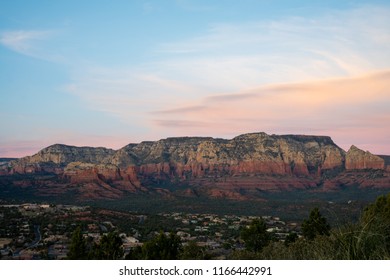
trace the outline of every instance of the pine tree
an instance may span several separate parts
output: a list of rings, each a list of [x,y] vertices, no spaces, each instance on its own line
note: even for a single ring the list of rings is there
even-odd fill
[[[87,259],[88,255],[86,243],[86,241],[84,238],[80,227],[77,227],[75,231],[74,231],[72,235],[71,242],[67,256],[68,259],[77,260],[82,260]]]
[[[143,254],[143,258],[149,260],[174,260],[178,259],[181,248],[181,242],[180,237],[173,233],[171,233],[167,236],[165,233],[161,232],[158,236],[151,240],[145,243],[142,248]]]
[[[329,236],[330,232],[330,226],[327,221],[325,217],[322,216],[318,208],[314,208],[310,213],[309,218],[308,220],[305,219],[302,224],[302,232],[305,238],[309,240],[313,240],[317,235],[324,235]]]
[[[105,260],[113,260],[120,259],[122,258],[124,253],[122,245],[123,245],[122,239],[119,236],[116,232],[111,232],[108,234],[103,236],[99,244],[95,246],[94,251],[93,257],[94,259]]]
[[[245,242],[245,246],[247,250],[255,252],[260,252],[264,247],[268,245],[271,240],[271,234],[267,232],[266,225],[263,219],[255,219],[257,220],[253,220],[249,227],[245,228],[241,231],[241,237],[244,242]]]

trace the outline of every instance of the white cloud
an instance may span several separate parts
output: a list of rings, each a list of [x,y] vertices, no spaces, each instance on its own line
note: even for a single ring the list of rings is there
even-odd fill
[[[154,61],[136,66],[124,67],[120,69],[106,68],[89,70],[85,68],[83,75],[76,75],[70,91],[85,101],[94,109],[115,115],[124,122],[146,127],[160,135],[197,134],[213,135],[230,131],[245,132],[249,130],[265,130],[280,133],[317,131],[329,133],[333,126],[335,132],[342,125],[349,127],[352,118],[359,117],[359,110],[370,109],[364,115],[367,121],[372,108],[363,104],[369,101],[363,93],[362,103],[358,103],[351,90],[347,92],[354,105],[348,108],[347,98],[342,96],[343,103],[329,101],[330,97],[337,100],[338,96],[321,91],[320,98],[310,98],[311,94],[303,88],[306,95],[300,95],[299,90],[287,91],[286,99],[266,96],[250,103],[250,93],[244,101],[238,99],[228,104],[229,114],[221,107],[225,105],[222,99],[210,109],[204,101],[210,96],[249,92],[267,86],[300,84],[304,86],[313,81],[323,81],[329,79],[363,76],[376,71],[384,71],[390,69],[390,37],[387,30],[390,25],[390,9],[379,7],[365,7],[360,9],[338,12],[330,12],[325,16],[314,18],[287,18],[276,21],[266,21],[232,24],[215,24],[203,35],[158,45],[153,53]],[[168,112],[178,112],[177,119],[168,118]],[[272,114],[273,118],[267,118],[275,107],[275,103],[279,114]],[[197,113],[187,112],[181,108],[194,108]],[[384,91],[388,92],[388,84],[384,84]],[[375,88],[375,93],[380,93],[381,89]],[[354,126],[359,126],[359,122],[352,122]],[[380,100],[372,106],[381,105]],[[381,99],[388,105],[388,99]],[[338,114],[333,114],[331,110],[336,110]],[[327,118],[329,114],[337,117]],[[161,116],[156,115],[160,110]],[[296,120],[292,125],[292,119]]]
[[[228,86],[230,80],[233,86],[239,81],[249,86],[257,86],[264,83],[289,82],[304,80],[328,78],[338,76],[350,76],[362,74],[369,71],[385,69],[389,67],[390,55],[390,38],[388,30],[390,23],[390,9],[386,8],[365,7],[357,10],[338,12],[334,12],[319,18],[287,18],[277,21],[268,21],[237,24],[216,24],[205,35],[181,41],[163,44],[155,51],[170,54],[169,59],[161,61],[159,66],[168,70],[166,75],[183,77],[183,73],[189,75],[188,79],[194,82],[202,83],[206,80],[214,81],[214,84]]]
[[[17,30],[15,31],[7,31],[0,33],[0,43],[9,49],[18,53],[28,56],[49,61],[58,62],[63,62],[64,58],[60,55],[55,53],[49,48],[44,44],[51,38],[55,35],[55,32],[51,30]]]
[[[15,51],[20,53],[27,54],[31,51],[32,47],[32,41],[44,39],[50,34],[46,31],[30,31],[18,30],[20,31],[3,32],[0,38],[0,42],[7,47]]]
[[[271,133],[284,134],[289,133],[322,134],[342,138],[347,133],[354,138],[349,140],[349,144],[371,143],[370,150],[375,151],[375,141],[389,139],[390,133],[388,126],[390,119],[390,113],[388,109],[390,105],[390,97],[388,93],[390,89],[390,70],[351,78],[332,79],[314,82],[270,85],[232,94],[210,96],[201,100],[192,106],[170,107],[152,114],[155,125],[170,130],[176,135],[193,135],[200,134],[227,137],[230,133],[237,134],[252,131],[265,131]],[[344,148],[349,148],[345,144],[340,141]]]
[[[70,93],[77,96],[82,100],[87,103],[90,108],[116,116],[126,123],[136,124],[140,126],[148,126],[147,121],[144,116],[149,112],[157,110],[162,106],[177,105],[189,100],[187,94],[196,95],[197,89],[179,81],[174,80],[164,79],[155,74],[149,73],[136,72],[126,69],[114,69],[92,68],[90,69],[84,69],[83,74],[76,75],[73,83],[66,86],[65,90]]]

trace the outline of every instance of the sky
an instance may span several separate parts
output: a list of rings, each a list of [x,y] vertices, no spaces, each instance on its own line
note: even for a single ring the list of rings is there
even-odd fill
[[[346,152],[352,144],[376,154],[390,154],[390,1],[344,1],[198,0],[144,1],[140,0],[84,1],[75,0],[59,1],[0,0],[0,157],[20,157],[33,154],[45,147],[57,143],[79,146],[100,146],[118,149],[130,143],[180,136],[209,136],[229,139],[244,133],[328,135]]]

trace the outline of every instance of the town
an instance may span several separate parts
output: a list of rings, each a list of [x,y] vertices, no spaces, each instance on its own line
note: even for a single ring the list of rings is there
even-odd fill
[[[233,251],[243,250],[244,244],[240,237],[240,231],[248,226],[254,221],[260,219],[264,221],[267,227],[266,231],[271,234],[274,240],[284,241],[289,234],[300,236],[300,227],[297,223],[282,221],[279,217],[267,216],[249,216],[205,214],[193,214],[178,212],[153,214],[135,213],[96,208],[88,206],[42,204],[0,204],[0,246],[2,259],[67,259],[73,231],[78,228],[82,230],[83,237],[93,243],[99,243],[103,236],[115,231],[122,240],[123,258],[133,249],[139,247],[160,233],[168,234],[173,233],[179,237],[182,245],[192,242],[207,252],[209,258],[218,259],[224,259]]]

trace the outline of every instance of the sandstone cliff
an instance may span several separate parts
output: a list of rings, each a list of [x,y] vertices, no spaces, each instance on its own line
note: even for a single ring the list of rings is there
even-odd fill
[[[242,135],[230,140],[194,137],[170,138],[154,142],[143,142],[137,145],[131,144],[117,151],[108,161],[120,167],[133,166],[139,166],[141,175],[149,173],[174,175],[180,178],[207,176],[250,174],[274,174],[301,175],[318,174],[323,170],[343,167],[345,152],[334,144],[332,140],[328,137],[302,136],[287,135],[283,136],[269,135],[262,133],[254,133]]]
[[[105,158],[113,155],[115,151],[111,149],[86,147],[78,147],[59,144],[56,144],[43,149],[34,155],[25,157],[14,161],[9,164],[11,168],[11,173],[17,173],[21,174],[28,173],[47,172],[58,173],[62,173],[65,166],[70,163],[75,162],[81,162],[85,163],[98,164],[104,161]]]
[[[347,153],[346,156],[345,168],[348,170],[359,169],[384,169],[385,167],[385,160],[382,158],[378,156],[374,155],[367,151],[367,152],[364,151],[359,149],[355,146],[351,146],[351,147]]]
[[[205,195],[213,197],[225,197],[235,199],[244,199],[255,195],[262,191],[273,191],[322,188],[326,190],[334,190],[341,186],[352,185],[390,187],[390,181],[384,160],[382,158],[360,150],[354,146],[346,153],[334,143],[330,137],[322,136],[288,135],[268,135],[264,133],[252,133],[238,136],[230,140],[207,137],[180,137],[130,144],[116,151],[104,148],[76,147],[56,144],[42,150],[35,155],[12,161],[0,174],[56,174],[56,185],[59,181],[61,186],[85,186],[79,192],[84,198],[96,198],[101,197],[116,198],[128,192],[156,192],[167,196],[173,186],[177,187],[183,195]],[[348,171],[362,171],[362,176],[344,175]],[[369,170],[379,170],[374,180],[369,175]],[[54,185],[49,181],[46,185]],[[181,187],[187,185],[187,190]]]

